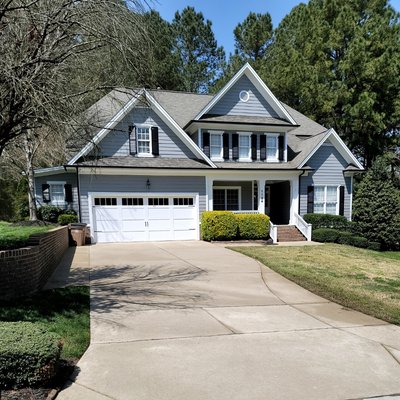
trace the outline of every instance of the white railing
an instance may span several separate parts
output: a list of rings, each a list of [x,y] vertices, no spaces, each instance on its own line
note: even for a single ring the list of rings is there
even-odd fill
[[[232,213],[237,214],[259,214],[259,211],[257,210],[234,210],[236,211],[231,211]]]
[[[294,224],[305,237],[307,241],[311,241],[312,233],[312,225],[307,223],[301,216],[296,213],[294,213]]]
[[[273,243],[277,243],[277,241],[278,231],[277,233],[278,226],[273,224],[274,223],[270,222],[270,231],[269,233]]]

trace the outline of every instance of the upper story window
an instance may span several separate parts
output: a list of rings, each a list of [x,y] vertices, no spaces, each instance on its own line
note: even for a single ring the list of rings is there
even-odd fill
[[[278,160],[279,144],[279,134],[267,134],[267,138],[266,142],[267,146],[266,152],[267,154],[267,160],[270,161]]]
[[[212,159],[222,159],[223,154],[222,153],[223,149],[222,142],[222,133],[210,133],[210,155]]]
[[[239,160],[251,160],[251,143],[250,134],[240,134],[239,137]]]
[[[337,215],[339,210],[338,209],[338,186],[314,186],[314,213],[327,214],[332,214]]]
[[[149,126],[137,126],[136,130],[137,150],[138,155],[150,155],[152,154],[151,143],[151,127]]]

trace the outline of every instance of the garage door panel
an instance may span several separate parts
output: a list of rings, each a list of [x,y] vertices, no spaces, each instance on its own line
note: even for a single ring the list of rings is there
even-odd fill
[[[119,220],[120,218],[120,209],[118,208],[108,208],[96,207],[96,213],[95,211],[97,221],[102,221]]]
[[[191,230],[186,230],[182,231],[176,230],[174,232],[174,240],[196,240],[197,238],[197,233],[195,229]]]
[[[169,230],[167,231],[149,231],[149,240],[152,241],[164,241],[171,240],[171,231]]]
[[[195,229],[195,223],[193,219],[183,219],[181,220],[174,220],[174,230],[184,230]]]
[[[108,243],[119,242],[121,241],[121,237],[120,232],[97,232],[97,241],[101,243]]]
[[[96,230],[100,232],[116,232],[120,231],[120,222],[118,221],[101,221],[101,220],[96,222]]]
[[[145,214],[145,209],[143,208],[127,208],[123,207],[122,210],[122,219],[125,220],[145,220],[146,215]]]
[[[173,211],[173,218],[175,219],[179,218],[178,219],[182,218],[185,219],[193,219],[194,217],[194,208],[192,207],[188,208],[174,208]]]
[[[144,232],[145,230],[145,221],[143,220],[137,220],[139,221],[131,220],[124,220],[122,221],[121,222],[121,229],[123,232],[128,231],[140,231]]]
[[[122,239],[120,240],[126,242],[139,241],[147,241],[147,233],[144,231],[140,232],[122,232],[121,237]]]
[[[149,207],[148,210],[148,218],[149,220],[156,219],[169,219],[171,214],[171,210],[168,208],[155,208]]]
[[[170,219],[167,219],[163,220],[154,220],[150,221],[149,219],[148,224],[149,230],[155,231],[164,230],[170,231],[171,229],[171,223]]]

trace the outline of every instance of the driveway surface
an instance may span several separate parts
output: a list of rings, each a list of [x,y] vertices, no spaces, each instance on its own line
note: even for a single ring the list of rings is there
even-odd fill
[[[77,399],[94,400],[116,399],[125,400],[221,400],[362,399],[379,396],[392,396],[400,393],[400,328],[332,303],[305,290],[251,259],[222,247],[202,242],[162,242],[142,244],[113,244],[95,245],[85,249],[90,262],[84,261],[83,250],[77,252],[82,264],[74,262],[70,275],[85,276],[86,267],[90,266],[91,304],[91,345],[78,364],[77,372],[56,399],[63,400]]]

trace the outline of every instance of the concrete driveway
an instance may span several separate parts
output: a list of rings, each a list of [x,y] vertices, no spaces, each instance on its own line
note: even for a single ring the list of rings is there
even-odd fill
[[[79,399],[92,400],[118,399],[147,400],[220,400],[361,399],[400,393],[400,328],[357,312],[345,309],[303,289],[249,258],[218,246],[202,242],[162,242],[164,243],[95,245],[90,247],[91,318],[91,345],[80,361],[73,380],[57,397],[61,400]],[[75,269],[79,275],[79,264]]]

